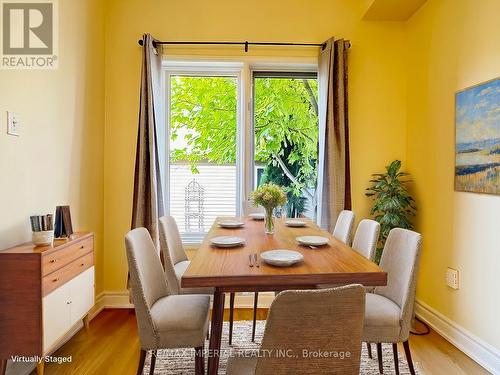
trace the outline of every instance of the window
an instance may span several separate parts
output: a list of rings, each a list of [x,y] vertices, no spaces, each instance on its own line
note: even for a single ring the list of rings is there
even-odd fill
[[[238,78],[234,76],[168,74],[168,84],[169,90],[169,108],[168,187],[168,211],[175,219],[185,242],[199,241],[208,230],[217,216],[236,216],[239,212],[237,201],[239,186],[238,188],[237,148]]]
[[[308,65],[302,72],[298,66],[287,67],[294,72],[283,72],[258,70],[248,62],[234,63],[181,62],[165,64],[166,134],[164,146],[166,153],[166,182],[165,189],[166,211],[176,219],[184,242],[196,243],[201,241],[217,216],[239,216],[243,202],[258,185],[265,182],[274,182],[284,187],[288,195],[287,215],[315,217],[318,143],[317,84],[315,66]]]
[[[288,197],[287,211],[286,215],[290,217],[307,216],[314,219],[316,214],[316,196],[318,145],[318,124],[317,81],[316,73],[254,72],[253,76],[254,98],[253,120],[254,124],[254,165],[255,171],[254,188],[263,183],[272,182],[284,187]]]

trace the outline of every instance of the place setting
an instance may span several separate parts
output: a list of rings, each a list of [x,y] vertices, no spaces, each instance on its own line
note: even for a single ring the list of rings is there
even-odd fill
[[[210,243],[214,246],[220,248],[232,248],[242,246],[245,244],[245,239],[237,236],[218,236],[210,239]]]
[[[257,212],[255,213],[250,213],[248,216],[254,220],[259,221],[263,221],[265,218],[265,214],[263,213]]]
[[[307,222],[304,220],[299,219],[295,218],[290,218],[285,220],[285,225],[289,227],[299,228],[300,227],[305,227],[307,226]]]
[[[329,238],[321,236],[314,236],[311,235],[307,236],[300,236],[296,237],[296,241],[300,244],[304,246],[306,246],[312,249],[315,249],[322,246],[329,244]]]
[[[220,218],[217,223],[220,227],[230,229],[235,229],[244,227],[245,223],[242,221],[235,218]]]
[[[303,261],[304,257],[301,253],[296,251],[283,249],[278,249],[274,250],[269,250],[261,253],[260,256],[264,262],[270,265],[280,267],[289,267],[294,265]]]

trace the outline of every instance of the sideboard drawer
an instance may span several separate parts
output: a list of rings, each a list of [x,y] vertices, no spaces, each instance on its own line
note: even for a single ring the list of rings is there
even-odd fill
[[[76,259],[88,253],[93,251],[93,238],[88,238],[70,245],[60,250],[51,253],[47,255],[42,255],[42,276],[45,276],[67,265]]]
[[[75,260],[69,264],[58,270],[42,278],[42,288],[43,296],[45,296],[54,290],[81,273],[94,265],[93,257],[93,253],[90,253]]]

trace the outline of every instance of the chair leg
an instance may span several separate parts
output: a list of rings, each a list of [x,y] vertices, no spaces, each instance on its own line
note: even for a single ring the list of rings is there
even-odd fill
[[[36,366],[36,371],[37,375],[44,375],[44,371],[45,367],[44,368],[45,362],[43,360],[39,362],[38,362]]]
[[[252,336],[252,337],[251,341],[254,342],[255,341],[256,323],[257,312],[258,296],[258,292],[255,292],[254,295],[253,317]]]
[[[0,375],[5,375],[6,371],[7,364],[7,360],[5,359],[0,359]]]
[[[151,360],[150,371],[150,375],[154,375],[155,366],[157,353],[156,350],[153,350],[151,354]]]
[[[195,348],[195,375],[204,375],[205,372],[204,367],[204,347],[202,346],[200,347]]]
[[[380,343],[378,343],[376,344],[377,348],[377,353],[379,369],[379,373],[382,374],[383,374],[383,367],[382,350],[382,344]]]
[[[408,365],[411,375],[415,375],[415,372],[412,360],[410,348],[408,340],[407,340],[403,342],[403,344],[407,361]]]
[[[139,362],[137,371],[137,375],[142,375],[143,373],[144,366],[146,354],[146,351],[141,349],[140,354]]]
[[[230,301],[229,320],[229,345],[232,345],[233,325],[234,317],[234,309],[235,297],[235,293],[233,292],[234,293],[230,293]]]
[[[368,353],[369,358],[371,359],[373,358],[372,353],[371,343],[368,343],[367,341],[366,345]]]
[[[392,345],[393,349],[394,362],[395,370],[395,374],[398,375],[399,375],[399,367],[398,352],[397,343],[393,343]]]

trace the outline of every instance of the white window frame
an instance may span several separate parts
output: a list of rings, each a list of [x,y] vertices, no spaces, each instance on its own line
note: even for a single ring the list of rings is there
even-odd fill
[[[174,75],[201,76],[232,76],[237,78],[237,138],[236,161],[237,186],[236,197],[236,214],[241,216],[244,201],[249,199],[253,189],[254,173],[254,103],[253,82],[254,72],[264,71],[289,72],[318,72],[317,58],[300,58],[286,57],[276,58],[272,61],[258,57],[242,57],[232,58],[210,59],[187,57],[165,57],[163,62],[164,83],[163,92],[165,96],[163,101],[166,105],[164,112],[165,117],[163,127],[159,132],[160,137],[166,142],[160,142],[159,148],[162,154],[162,163],[161,170],[163,174],[164,205],[166,214],[170,213],[170,184],[168,180],[170,175],[170,153],[169,144],[166,140],[170,140],[170,78]],[[204,235],[196,233],[192,234],[183,234],[183,243],[200,244]]]

